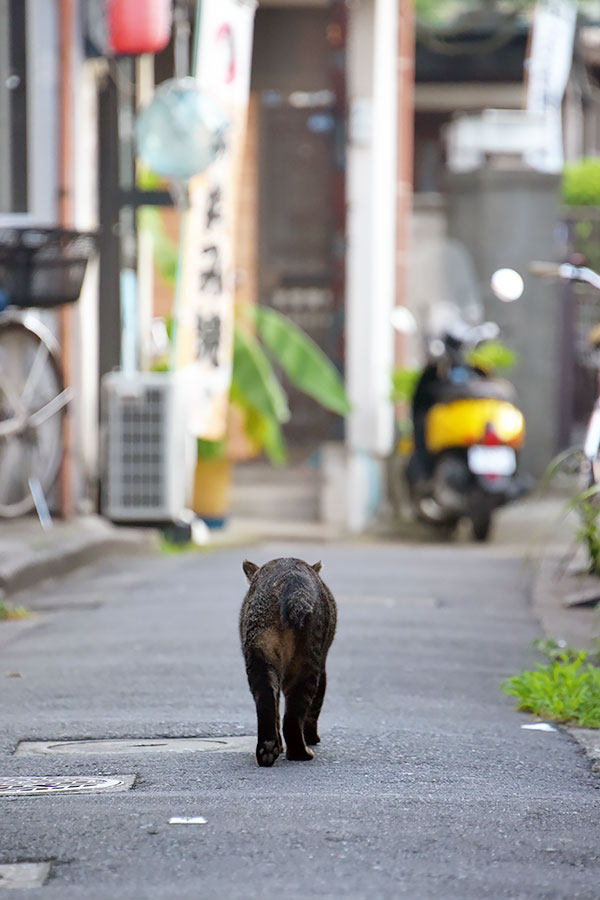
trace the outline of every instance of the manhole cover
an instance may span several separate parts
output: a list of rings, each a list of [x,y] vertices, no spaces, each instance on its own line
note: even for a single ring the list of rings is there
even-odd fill
[[[48,794],[114,792],[126,791],[132,787],[135,778],[134,774],[125,776],[79,777],[38,777],[0,778],[0,797],[7,796],[35,796]]]
[[[21,741],[17,747],[14,755],[83,754],[105,754],[109,755],[122,754],[149,754],[163,752],[228,752],[253,753],[256,745],[256,738],[249,736],[232,736],[228,737],[200,738],[133,739],[85,740],[46,742],[38,741]]]
[[[50,872],[51,864],[47,862],[41,863],[21,863],[0,865],[0,888],[15,889],[25,889],[42,886],[45,882]]]

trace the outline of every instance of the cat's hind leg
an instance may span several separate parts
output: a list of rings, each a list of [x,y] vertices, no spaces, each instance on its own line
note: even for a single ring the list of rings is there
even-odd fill
[[[256,759],[259,766],[266,767],[272,766],[280,754],[282,747],[279,716],[279,700],[280,686],[278,673],[274,667],[265,662],[263,658],[252,650],[247,658],[246,665],[249,685],[255,700],[257,715],[257,734]]]
[[[317,689],[318,679],[318,673],[311,671],[306,671],[291,683],[284,682],[283,688],[286,700],[285,712],[283,723],[283,731],[286,747],[286,755],[289,760],[310,760],[314,758],[314,754],[306,745],[304,734],[304,726],[306,717]]]
[[[323,702],[326,688],[326,672],[324,667],[320,674],[316,692],[306,715],[304,727],[304,737],[307,745],[317,745],[320,741],[320,737],[318,733],[318,720]]]

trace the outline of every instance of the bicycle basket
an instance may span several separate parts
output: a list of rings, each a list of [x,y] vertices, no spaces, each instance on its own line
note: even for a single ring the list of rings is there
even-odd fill
[[[22,307],[50,307],[73,302],[79,298],[88,260],[95,250],[96,240],[94,234],[51,228],[0,229],[0,294],[4,294],[7,304]]]

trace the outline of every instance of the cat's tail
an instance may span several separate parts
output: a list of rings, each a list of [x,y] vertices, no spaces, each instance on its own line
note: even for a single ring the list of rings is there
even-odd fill
[[[295,574],[292,576],[288,576],[282,586],[280,597],[280,612],[283,625],[296,630],[305,627],[318,601],[318,589],[314,582],[302,574]]]

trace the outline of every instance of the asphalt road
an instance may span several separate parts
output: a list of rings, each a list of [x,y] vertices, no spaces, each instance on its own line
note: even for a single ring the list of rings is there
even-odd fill
[[[134,788],[126,793],[0,799],[0,863],[52,860],[51,876],[43,888],[21,891],[20,896],[62,900],[224,897],[412,898],[416,900],[600,898],[599,781],[568,734],[522,730],[527,717],[515,712],[498,684],[534,659],[530,644],[538,632],[527,605],[527,572],[511,547],[348,545],[300,547],[274,546],[112,563],[26,598],[28,604],[46,612],[20,626],[0,625],[0,780],[9,776],[137,775]],[[277,762],[272,769],[258,769],[251,753],[130,753],[125,755],[13,756],[20,739],[143,738],[255,734],[255,718],[238,644],[237,615],[245,587],[240,564],[245,555],[260,563],[274,556],[295,555],[324,562],[323,577],[338,598],[339,626],[330,656],[328,686],[315,761],[304,763]],[[207,824],[170,825],[172,816],[202,816]]]

